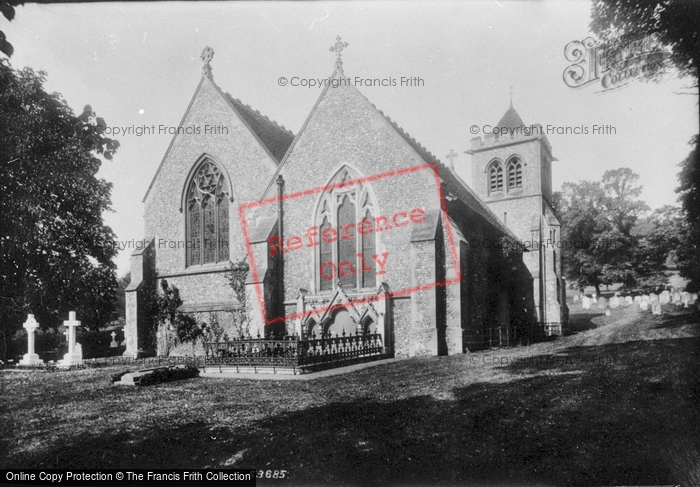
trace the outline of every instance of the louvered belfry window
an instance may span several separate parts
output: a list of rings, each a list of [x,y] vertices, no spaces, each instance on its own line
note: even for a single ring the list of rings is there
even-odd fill
[[[189,184],[187,195],[187,266],[225,262],[229,261],[229,196],[225,177],[217,166],[213,162],[205,160],[196,172]]]
[[[522,188],[523,181],[522,180],[522,164],[519,159],[515,158],[509,162],[508,169],[508,186],[509,190],[512,189]]]
[[[501,163],[497,162],[492,164],[489,173],[489,192],[491,193],[503,191],[503,169]]]

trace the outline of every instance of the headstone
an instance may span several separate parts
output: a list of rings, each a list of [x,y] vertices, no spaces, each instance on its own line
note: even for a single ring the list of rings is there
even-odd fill
[[[607,304],[606,298],[601,296],[601,297],[598,301],[598,307],[603,309],[606,308]]]
[[[698,301],[698,295],[697,293],[693,293],[691,296],[691,300],[690,303],[692,304]]]
[[[654,293],[650,293],[649,298],[649,303],[657,302],[659,301],[659,297],[658,295]]]
[[[608,305],[605,309],[605,314],[606,316],[610,316],[611,314],[611,309]]]
[[[20,365],[40,365],[44,363],[35,352],[35,332],[39,325],[35,319],[33,314],[28,314],[27,321],[22,325],[27,331],[28,347],[28,351],[19,362]]]
[[[579,297],[578,294],[575,294],[573,297],[573,302],[575,303],[579,301]]]
[[[618,296],[616,295],[610,299],[610,307],[612,308],[616,308],[620,306],[620,300]]]
[[[690,299],[690,293],[686,292],[682,292],[684,293],[681,293],[681,301],[682,305],[686,308],[689,307]]]
[[[82,350],[76,350],[76,328],[80,326],[81,322],[76,320],[76,314],[74,311],[70,311],[68,320],[64,321],[64,326],[68,327],[69,336],[68,341],[69,348],[63,359],[57,364],[62,367],[68,367],[82,364]]]
[[[646,301],[648,304],[650,300],[649,295],[643,294],[645,295],[642,295],[641,299],[642,301]]]
[[[634,296],[633,301],[636,303],[640,303],[642,301],[642,297],[638,295],[639,296]]]
[[[672,294],[672,303],[676,304],[677,303],[681,303],[681,294],[678,290],[674,290]]]
[[[639,304],[641,312],[642,311],[647,311],[649,305],[648,301],[646,301],[642,300]]]
[[[591,297],[591,301],[594,305],[595,304],[597,303],[597,294],[595,293],[593,293]]]
[[[589,297],[584,295],[582,299],[582,308],[588,310],[586,309],[590,309],[591,301]]]
[[[659,301],[656,301],[652,303],[652,314],[657,315],[661,315],[661,305]]]
[[[668,290],[664,290],[659,296],[659,303],[662,304],[668,304],[670,301],[671,295],[669,291]]]
[[[116,333],[113,331],[111,334],[112,340],[110,344],[110,348],[116,348],[119,346],[115,339],[116,337]]]
[[[626,296],[625,299],[625,304],[628,305],[632,305],[634,301],[633,300],[632,296]]]

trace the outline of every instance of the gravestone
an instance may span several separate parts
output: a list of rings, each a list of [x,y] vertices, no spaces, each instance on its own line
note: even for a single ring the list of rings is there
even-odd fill
[[[625,304],[628,305],[632,305],[634,301],[633,300],[632,296],[626,296],[625,299]]]
[[[607,316],[611,316],[611,309],[608,305],[605,309],[605,315]]]
[[[110,348],[116,348],[119,346],[115,339],[116,335],[117,334],[113,331],[111,334],[112,340],[110,344]]]
[[[652,303],[652,314],[657,315],[661,315],[661,305],[659,301],[656,301]]]
[[[682,292],[684,293],[681,293],[681,302],[685,308],[689,307],[690,301],[690,293],[686,292]]]
[[[649,296],[649,303],[657,302],[659,301],[659,297],[657,294],[653,293],[652,292]]]
[[[642,297],[638,295],[633,298],[633,301],[636,303],[640,303],[642,301]]]
[[[620,300],[618,296],[616,295],[610,299],[610,307],[612,308],[616,308],[620,306]]]
[[[640,310],[643,311],[647,311],[649,305],[648,301],[646,301],[642,300],[639,304]]]
[[[691,297],[690,304],[696,303],[694,302],[698,301],[698,295],[697,293],[693,293],[692,295],[691,293]]]
[[[68,353],[65,354],[63,360],[59,361],[58,365],[62,367],[68,367],[82,364],[82,350],[80,346],[76,351],[76,328],[80,326],[81,322],[76,320],[76,314],[74,311],[70,311],[68,320],[64,321],[64,326],[68,327]]]
[[[28,351],[19,362],[19,365],[40,365],[44,363],[35,352],[35,332],[39,325],[35,319],[33,314],[28,314],[27,321],[22,325],[27,331],[28,347]]]
[[[645,295],[647,294],[641,296],[642,300],[641,298],[642,301],[646,301],[648,304],[650,300],[649,295]]]
[[[672,303],[676,304],[681,303],[681,294],[678,290],[674,290],[671,297],[672,297]]]
[[[595,293],[594,292],[591,296],[591,302],[594,304],[598,303],[597,302],[597,294]]]
[[[586,310],[590,309],[591,301],[589,297],[584,295],[582,299],[582,309],[586,309]]]
[[[668,290],[664,290],[659,296],[659,303],[662,304],[668,304],[670,301],[671,296],[669,291]]]
[[[575,294],[573,297],[573,302],[575,303],[579,301],[579,297],[578,294]]]
[[[598,301],[598,307],[602,309],[606,308],[607,305],[606,298],[601,296],[601,297]]]

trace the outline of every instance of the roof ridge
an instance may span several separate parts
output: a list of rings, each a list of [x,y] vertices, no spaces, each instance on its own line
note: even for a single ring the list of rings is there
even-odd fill
[[[254,112],[276,127],[292,136],[296,135],[292,131],[288,129],[283,125],[270,118],[266,115],[255,109],[248,104],[242,101],[241,99],[234,97],[228,92],[224,92],[225,95],[231,99],[231,100],[248,109],[249,111]]]

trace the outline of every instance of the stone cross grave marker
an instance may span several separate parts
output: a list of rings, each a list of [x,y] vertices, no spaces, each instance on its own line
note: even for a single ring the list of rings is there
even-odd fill
[[[118,346],[118,344],[115,339],[116,337],[116,332],[113,331],[111,334],[112,340],[110,344],[110,348],[117,348]]]
[[[27,331],[28,347],[28,351],[19,362],[20,365],[39,365],[44,363],[35,352],[35,332],[39,325],[35,319],[33,314],[28,314],[27,321],[22,325]]]
[[[76,348],[76,328],[80,326],[81,322],[76,319],[76,314],[74,311],[70,311],[68,320],[64,321],[64,326],[68,327],[68,342],[69,346],[68,353],[64,355],[64,359],[59,362],[59,366],[67,366],[78,365],[82,363],[82,355]]]

